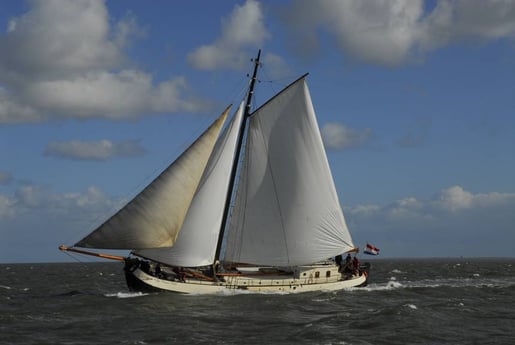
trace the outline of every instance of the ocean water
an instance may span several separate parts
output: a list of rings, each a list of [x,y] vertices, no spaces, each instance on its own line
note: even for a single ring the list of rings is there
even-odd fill
[[[149,294],[131,293],[126,289],[121,263],[17,264],[0,264],[0,344],[322,344],[515,344],[515,259],[473,259],[457,258],[453,259],[372,259],[371,281],[368,287],[332,292],[305,293],[292,295],[235,293],[210,296],[196,296],[167,293]]]

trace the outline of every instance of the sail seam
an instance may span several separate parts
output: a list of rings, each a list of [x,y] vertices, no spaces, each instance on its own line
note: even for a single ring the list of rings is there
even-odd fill
[[[262,137],[264,143],[267,143],[265,147],[266,148],[267,158],[267,168],[270,172],[274,190],[274,195],[277,203],[279,215],[280,220],[281,224],[283,239],[285,246],[286,256],[288,264],[290,261],[289,251],[288,247],[288,243],[285,232],[285,227],[283,219],[283,215],[280,202],[277,191],[277,187],[276,182],[271,164],[270,163],[269,150],[268,141],[266,141],[263,135],[263,131],[259,131]]]

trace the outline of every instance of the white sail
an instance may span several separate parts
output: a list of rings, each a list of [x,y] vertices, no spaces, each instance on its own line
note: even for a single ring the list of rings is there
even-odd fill
[[[124,207],[103,224],[75,245],[81,247],[119,249],[132,249],[168,247],[174,244],[199,183],[207,163],[224,123],[230,108],[227,108],[221,116],[178,158],[147,187]]]
[[[140,250],[136,254],[140,256],[173,266],[198,267],[212,264],[215,259],[215,253],[218,241],[226,198],[235,152],[238,135],[243,115],[243,102],[232,120],[219,139],[216,144],[189,210],[180,233],[174,246],[170,248],[164,248]]]
[[[249,263],[261,265],[292,266],[312,263],[337,255],[354,247],[341,210],[305,79],[301,78],[255,112],[250,119],[245,159],[226,246],[225,261]]]

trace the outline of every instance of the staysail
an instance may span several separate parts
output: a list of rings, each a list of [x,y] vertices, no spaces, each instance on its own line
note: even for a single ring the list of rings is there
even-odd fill
[[[173,266],[198,267],[212,264],[214,260],[218,237],[220,232],[223,210],[230,177],[231,168],[234,160],[235,148],[243,116],[243,102],[217,142],[208,163],[177,240],[174,246],[170,248],[149,249],[137,251],[136,255]]]
[[[303,76],[252,114],[250,120],[244,162],[228,235],[224,260],[226,261],[278,266],[292,266],[313,263],[352,249],[354,246],[343,216],[318,127],[308,88]]]
[[[150,184],[124,207],[94,231],[73,246],[105,249],[136,249],[166,247],[172,246],[175,242],[207,164],[217,139],[230,110],[229,106],[200,137],[178,158]]]

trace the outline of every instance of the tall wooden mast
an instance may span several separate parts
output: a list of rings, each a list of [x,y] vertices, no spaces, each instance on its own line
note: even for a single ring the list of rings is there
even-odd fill
[[[215,256],[215,264],[219,259],[225,229],[227,225],[228,218],[232,195],[234,191],[234,187],[238,165],[238,161],[240,160],[241,151],[248,117],[250,117],[252,97],[253,96],[255,83],[257,79],[257,71],[260,64],[260,59],[261,49],[259,49],[256,59],[254,59],[254,68],[246,100],[245,111],[241,123],[236,150],[232,167],[229,186],[227,193],[224,211]]]

